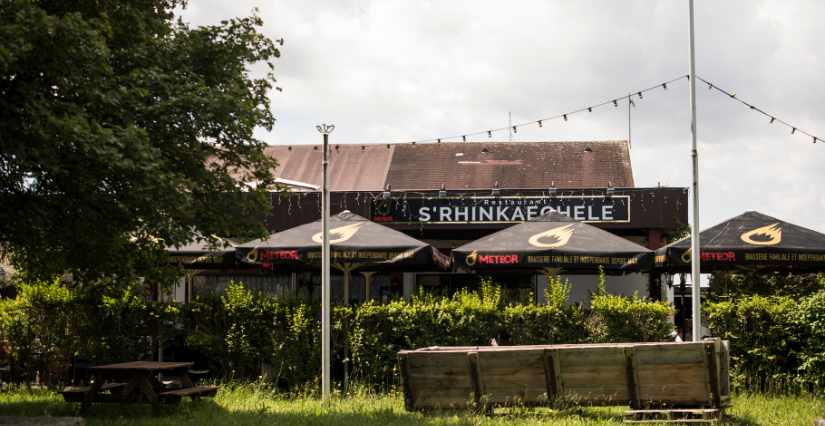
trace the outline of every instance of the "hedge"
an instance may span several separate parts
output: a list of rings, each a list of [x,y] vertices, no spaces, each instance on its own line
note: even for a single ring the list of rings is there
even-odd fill
[[[0,333],[10,340],[14,357],[26,361],[30,370],[58,372],[79,348],[98,365],[138,359],[148,352],[157,350],[157,340],[150,336],[165,336],[175,330],[187,335],[187,344],[206,355],[219,375],[243,379],[257,379],[263,365],[270,365],[281,385],[292,388],[318,379],[320,368],[320,306],[317,301],[298,298],[274,300],[252,295],[241,283],[232,286],[224,297],[199,299],[187,304],[146,301],[144,287],[99,287],[69,291],[57,282],[21,285],[18,299],[0,301]],[[434,346],[490,345],[494,338],[497,345],[517,345],[607,342],[666,341],[673,327],[668,320],[674,311],[665,303],[606,294],[603,288],[592,296],[590,309],[566,304],[570,287],[569,283],[551,279],[546,303],[517,304],[504,302],[500,288],[486,281],[478,292],[462,291],[449,298],[421,292],[408,302],[398,300],[382,305],[373,302],[351,306],[335,305],[332,312],[333,350],[340,353],[345,343],[349,344],[353,377],[376,384],[391,378],[398,350]],[[44,354],[37,359],[30,357],[35,351]],[[51,376],[53,382],[62,378]]]

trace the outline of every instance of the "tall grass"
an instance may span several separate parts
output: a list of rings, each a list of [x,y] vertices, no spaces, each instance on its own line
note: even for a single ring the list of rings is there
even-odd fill
[[[492,416],[478,414],[469,409],[411,413],[404,410],[403,397],[389,387],[389,393],[375,391],[375,386],[353,385],[348,392],[338,391],[327,404],[318,397],[318,386],[313,383],[286,393],[280,392],[262,381],[249,384],[226,384],[215,398],[203,398],[197,401],[186,399],[178,406],[165,406],[162,414],[154,415],[149,405],[118,405],[98,404],[82,415],[88,425],[182,425],[203,426],[207,424],[258,425],[308,425],[323,424],[364,426],[369,425],[506,425],[600,425],[617,424],[627,407],[589,407],[558,410],[513,407]],[[823,399],[805,393],[781,394],[778,390],[764,393],[740,393],[732,398],[734,406],[729,412],[732,416],[720,424],[728,425],[811,425],[814,419],[822,417]],[[59,394],[48,390],[15,388],[0,393],[0,416],[75,416],[79,404],[66,403]]]

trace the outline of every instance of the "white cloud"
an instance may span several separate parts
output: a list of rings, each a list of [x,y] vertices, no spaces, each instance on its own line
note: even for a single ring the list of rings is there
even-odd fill
[[[687,3],[646,0],[528,1],[506,3],[489,1],[405,2],[340,1],[336,2],[275,0],[270,2],[193,0],[182,16],[194,25],[217,24],[222,19],[247,15],[258,6],[267,37],[286,39],[275,72],[283,92],[272,92],[273,112],[278,120],[272,132],[258,131],[257,135],[269,143],[295,144],[319,142],[315,124],[335,123],[335,143],[392,143],[474,133],[507,126],[509,110],[516,124],[556,115],[611,100],[688,73]],[[765,111],[825,138],[823,124],[825,80],[820,77],[825,59],[819,36],[819,17],[825,15],[825,3],[813,1],[741,0],[721,2],[696,0],[697,74]],[[825,202],[817,186],[825,179],[825,142],[817,143],[776,123],[700,83],[697,87],[702,228],[752,208],[825,233],[825,221],[821,215]],[[683,80],[645,94],[632,111],[632,158],[637,186],[690,186],[690,124],[687,83]],[[569,121],[555,120],[519,129],[517,141],[614,140],[628,138],[627,104],[621,101],[619,108],[608,106],[570,116]],[[494,134],[493,140],[508,141],[508,133],[504,131]],[[469,140],[489,140],[485,133]]]

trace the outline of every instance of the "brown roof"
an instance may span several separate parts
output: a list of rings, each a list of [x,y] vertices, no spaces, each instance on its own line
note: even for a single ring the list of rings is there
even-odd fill
[[[431,144],[417,144],[416,148],[410,144],[372,145],[354,145],[331,145],[330,163],[331,171],[331,191],[377,191],[391,184],[393,190],[439,189],[443,182],[449,190],[490,188],[496,180],[502,189],[547,189],[553,181],[559,189],[606,187],[609,180],[616,187],[635,187],[627,141],[596,141],[591,142],[478,142]],[[274,177],[321,186],[322,148],[318,145],[293,145],[291,150],[286,146],[268,146],[265,153],[278,159],[279,165]],[[486,148],[490,154],[480,153]],[[592,153],[584,152],[589,147]]]

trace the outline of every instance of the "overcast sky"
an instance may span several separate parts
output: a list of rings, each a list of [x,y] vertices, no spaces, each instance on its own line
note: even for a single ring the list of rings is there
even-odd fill
[[[258,136],[269,144],[320,143],[321,137],[314,125],[325,123],[337,126],[330,139],[336,143],[397,143],[472,133],[508,126],[508,111],[516,125],[592,106],[688,74],[688,0],[646,1],[616,0],[491,2],[487,1],[250,1],[191,0],[182,18],[193,25],[214,25],[227,18],[249,16],[256,6],[264,22],[263,33],[273,39],[286,39],[274,71],[283,92],[271,92],[273,113],[278,121],[272,132],[259,131]],[[824,137],[825,50],[822,46],[825,1],[695,1],[697,75],[807,132]],[[825,141],[812,145],[812,139],[769,120],[703,84],[697,84],[701,229],[748,210],[755,210],[825,233],[825,161]],[[632,111],[632,162],[636,186],[690,186],[691,148],[688,82],[684,79],[635,99]],[[519,129],[516,141],[627,140],[628,112],[626,100],[617,108],[607,106],[570,116],[569,121],[555,120]],[[493,133],[493,141],[509,141],[508,132]],[[488,141],[487,135],[467,140]]]

